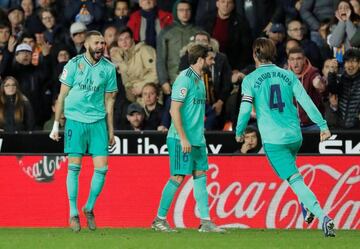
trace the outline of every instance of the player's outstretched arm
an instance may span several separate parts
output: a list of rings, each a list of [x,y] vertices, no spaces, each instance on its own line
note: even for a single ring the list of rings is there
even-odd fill
[[[61,137],[59,135],[59,122],[62,112],[63,114],[64,101],[66,96],[67,96],[70,89],[70,87],[64,84],[61,84],[60,92],[56,103],[55,110],[55,119],[52,130],[49,136],[52,140],[57,141],[59,141]]]
[[[243,142],[244,138],[243,134],[246,127],[250,118],[250,116],[252,109],[252,104],[249,99],[252,97],[244,96],[243,95],[242,101],[240,107],[237,123],[236,132],[236,136],[235,138],[237,142]]]
[[[117,92],[112,92],[108,93],[105,93],[105,101],[106,115],[108,132],[109,140],[109,145],[113,145],[115,143],[114,136],[113,116],[114,110],[114,105]]]

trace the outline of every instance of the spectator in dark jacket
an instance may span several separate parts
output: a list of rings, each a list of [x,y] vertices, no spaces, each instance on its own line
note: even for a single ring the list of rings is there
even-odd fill
[[[39,26],[43,26],[43,25],[37,14],[34,10],[34,1],[32,0],[22,0],[21,3],[21,8],[23,9],[24,13],[24,19],[25,17],[24,26],[25,30],[30,33],[35,34],[35,33]]]
[[[48,67],[51,63],[49,53],[49,49],[43,49],[43,61],[37,66],[32,65],[31,62],[32,57],[31,56],[32,50],[30,46],[24,43],[17,46],[15,52],[15,58],[13,62],[8,64],[10,64],[7,70],[7,75],[13,76],[17,79],[19,83],[20,89],[28,98],[33,108],[35,115],[35,123],[38,128],[42,127],[44,122],[50,117],[51,111],[51,93],[47,87],[48,87],[47,83],[50,71]]]
[[[114,26],[118,29],[122,28],[122,27],[126,26],[129,20],[129,15],[130,11],[129,8],[129,4],[127,0],[116,0],[114,6],[114,10],[113,17],[108,20],[107,21],[107,26]]]
[[[284,12],[279,0],[236,0],[236,5],[237,11],[241,16],[245,16],[249,24],[253,38],[254,39],[260,36],[267,34],[270,30],[273,23],[284,23]]]
[[[360,63],[360,55],[358,50],[350,49],[344,53],[344,71],[338,80],[336,73],[332,70],[328,73],[329,91],[332,93],[338,95],[338,105],[337,109],[339,120],[339,124],[341,128],[350,129],[360,129],[359,115],[360,113],[360,69],[359,71]]]
[[[7,76],[4,80],[0,87],[0,131],[7,132],[31,131],[34,127],[34,114],[31,105],[26,97],[20,90],[18,81],[12,76]]]
[[[199,25],[220,43],[220,52],[225,53],[229,60],[232,69],[236,69],[240,70],[248,65],[251,61],[251,37],[249,36],[250,30],[246,18],[240,16],[236,11],[234,0],[217,0],[217,8],[216,12],[207,13],[203,18]]]
[[[162,124],[162,119],[164,108],[158,101],[160,92],[157,84],[153,83],[148,83],[146,84],[145,84],[142,90],[142,96],[144,104],[145,119],[146,127],[149,130],[154,130],[165,131],[168,129],[163,125]]]
[[[87,30],[86,26],[83,23],[79,22],[74,22],[70,27],[70,35],[71,39],[69,39],[68,44],[67,44],[70,49],[70,53],[71,57],[72,57],[85,52],[85,46],[84,48],[85,38],[85,33]]]

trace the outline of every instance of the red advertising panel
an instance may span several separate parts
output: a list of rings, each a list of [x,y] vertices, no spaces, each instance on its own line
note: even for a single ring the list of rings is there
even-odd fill
[[[219,225],[226,227],[261,228],[305,228],[298,201],[286,182],[282,182],[273,172],[264,156],[214,156],[209,158],[210,167],[207,184],[212,219]],[[65,157],[57,156],[0,156],[0,227],[66,227],[68,220],[68,204],[65,185],[67,170],[67,162]],[[95,210],[97,222],[100,227],[149,227],[155,215],[163,187],[169,177],[168,156],[112,156],[109,161],[109,170],[103,191],[98,200]],[[360,229],[360,175],[359,156],[304,156],[298,158],[298,165],[307,183],[318,198],[321,205],[334,219],[337,229]],[[170,223],[179,227],[197,227],[199,222],[192,190],[194,181],[189,177],[184,181],[175,198],[168,216]],[[91,158],[85,157],[80,175],[79,210],[86,201],[93,170]],[[319,228],[319,223],[315,222],[309,228]],[[81,215],[81,222],[86,219]]]

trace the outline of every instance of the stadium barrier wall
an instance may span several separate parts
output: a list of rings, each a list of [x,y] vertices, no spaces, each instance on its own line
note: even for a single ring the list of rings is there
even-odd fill
[[[266,157],[262,156],[209,156],[208,187],[211,216],[216,223],[224,227],[255,228],[319,228],[319,224],[316,220],[309,227],[304,224],[299,203],[286,182],[282,182],[269,167]],[[37,156],[20,155],[16,156],[0,156],[0,227],[66,227],[68,220],[68,204],[65,185],[67,170],[67,159],[63,156],[47,155]],[[149,227],[155,215],[163,187],[169,178],[168,157],[164,156],[110,156],[109,161],[109,170],[103,191],[99,198],[95,208],[97,222],[99,227]],[[360,229],[360,169],[358,156],[300,156],[297,161],[299,168],[305,179],[318,198],[322,206],[334,219],[337,229]],[[179,227],[196,227],[200,224],[192,192],[193,184],[192,178],[188,177],[176,195],[168,216],[170,224]],[[79,202],[79,210],[86,201],[93,170],[91,157],[85,157],[80,175]],[[85,217],[81,214],[81,222],[85,225]]]
[[[115,138],[116,144],[108,151],[114,155],[118,155],[137,154],[135,155],[150,154],[154,155],[163,154],[167,154],[166,137],[166,133],[153,131],[138,132],[130,131],[115,131]],[[302,154],[331,154],[360,155],[360,131],[332,131],[332,135],[330,139],[319,144],[319,132],[312,133],[308,132],[303,134],[303,143],[299,153]],[[11,153],[55,153],[59,154],[63,152],[63,139],[59,142],[55,142],[50,139],[48,132],[30,132],[13,134],[0,133],[0,154]],[[236,143],[233,132],[206,132],[205,135],[207,143],[208,154],[231,154],[240,149],[240,144]],[[263,153],[261,147],[261,143],[259,140],[259,147],[256,148],[255,152]]]

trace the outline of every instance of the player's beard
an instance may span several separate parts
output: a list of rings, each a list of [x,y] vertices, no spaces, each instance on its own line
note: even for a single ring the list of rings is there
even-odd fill
[[[104,49],[92,49],[90,46],[89,51],[89,53],[93,60],[95,61],[99,61],[103,55],[104,53]]]

